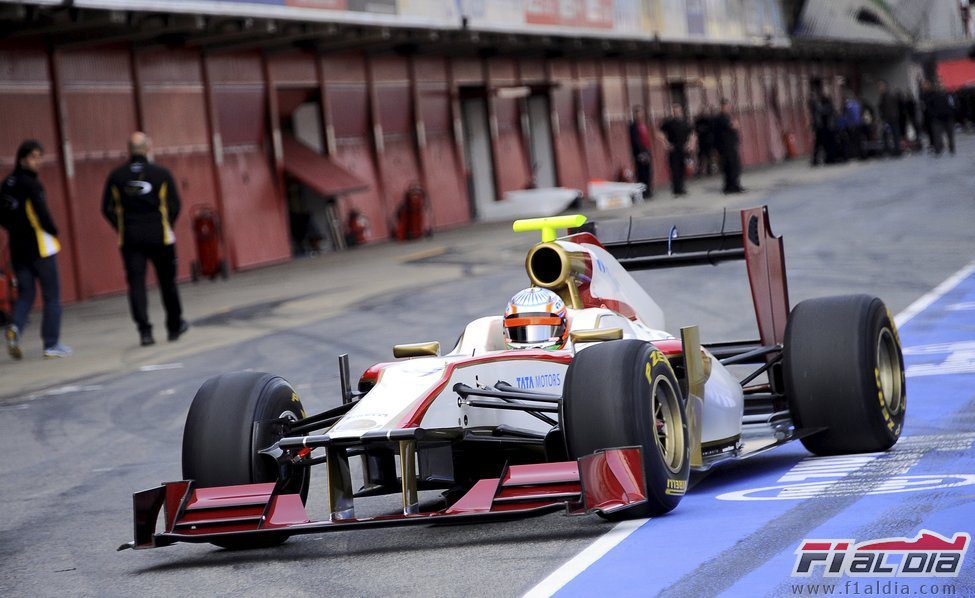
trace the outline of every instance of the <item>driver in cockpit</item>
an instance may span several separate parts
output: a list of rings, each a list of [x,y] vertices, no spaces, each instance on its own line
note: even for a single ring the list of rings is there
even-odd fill
[[[555,350],[563,348],[568,338],[568,329],[566,317],[566,307],[562,299],[552,291],[536,287],[530,287],[515,294],[508,303],[504,313],[503,328],[506,346],[510,349],[533,349]]]

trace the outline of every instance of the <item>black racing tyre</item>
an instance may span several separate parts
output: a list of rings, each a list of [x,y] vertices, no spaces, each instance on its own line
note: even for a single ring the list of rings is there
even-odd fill
[[[783,352],[783,368],[785,387],[794,424],[798,428],[826,428],[825,431],[800,439],[806,448],[817,455],[830,455],[885,451],[896,443],[902,430],[906,405],[906,391],[903,360],[897,329],[884,303],[878,298],[866,294],[806,300],[795,306],[789,316]]]
[[[185,423],[182,446],[182,467],[184,479],[194,480],[196,487],[206,487],[273,482],[278,480],[278,469],[273,460],[258,453],[280,439],[281,432],[279,426],[269,425],[254,426],[256,422],[267,422],[284,418],[297,420],[305,416],[303,406],[291,385],[281,377],[259,372],[234,372],[209,378],[194,397]],[[283,534],[254,540],[225,540],[213,544],[232,549],[265,547],[283,543],[289,536]],[[287,481],[284,493],[299,493],[304,503],[307,496],[310,474],[309,468],[301,468]]]
[[[575,460],[602,449],[640,446],[642,450],[648,502],[611,513],[599,513],[605,518],[613,520],[661,515],[675,508],[686,491],[690,468],[689,443],[683,399],[678,382],[666,357],[650,343],[637,340],[606,341],[584,349],[576,355],[566,374],[560,418],[569,457]]]

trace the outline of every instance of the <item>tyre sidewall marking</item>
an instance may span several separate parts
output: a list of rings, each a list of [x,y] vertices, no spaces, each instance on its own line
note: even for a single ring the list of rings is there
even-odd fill
[[[640,410],[646,413],[645,417],[650,419],[648,428],[651,434],[656,434],[656,423],[652,415],[654,380],[660,376],[665,376],[677,397],[678,415],[681,421],[680,432],[683,438],[683,451],[680,472],[674,473],[666,463],[662,449],[658,445],[655,437],[646,439],[644,452],[645,468],[649,492],[653,477],[661,475],[666,481],[663,489],[666,501],[676,503],[686,492],[689,473],[689,449],[686,417],[683,411],[683,403],[676,377],[668,359],[661,351],[651,346],[649,353],[645,355],[643,368],[638,382],[641,396],[649,398],[648,403],[640,406]],[[653,455],[646,455],[649,451]]]

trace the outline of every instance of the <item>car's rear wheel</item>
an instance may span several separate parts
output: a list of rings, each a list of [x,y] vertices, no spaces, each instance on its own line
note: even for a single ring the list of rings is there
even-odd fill
[[[827,455],[885,451],[897,442],[903,427],[906,405],[906,391],[903,361],[897,330],[884,303],[878,298],[866,294],[806,300],[796,305],[789,316],[783,353],[783,374],[791,412],[796,428],[826,428],[822,432],[803,438],[802,443],[814,454]]]
[[[184,479],[193,480],[197,487],[206,487],[273,482],[278,480],[278,469],[273,460],[258,453],[280,439],[282,432],[281,420],[296,420],[304,417],[303,406],[291,385],[282,378],[270,374],[254,372],[233,372],[208,379],[194,397],[185,424],[182,447],[182,465]],[[231,539],[214,542],[218,546],[235,549],[265,547],[283,543],[289,536],[283,534],[245,540]],[[283,492],[300,494],[303,502],[307,496],[310,474],[309,468],[300,468],[288,479]]]
[[[599,513],[608,520],[660,515],[676,507],[685,492],[689,475],[689,446],[684,405],[679,385],[666,357],[650,343],[636,340],[607,341],[587,348],[577,354],[567,371],[560,417],[569,457],[575,459],[602,449],[638,446],[642,448],[647,501],[612,513]]]

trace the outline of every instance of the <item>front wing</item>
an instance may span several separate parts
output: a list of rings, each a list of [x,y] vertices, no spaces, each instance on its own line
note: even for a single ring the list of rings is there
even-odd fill
[[[134,517],[134,540],[119,547],[141,549],[159,547],[179,542],[203,543],[215,541],[316,533],[362,528],[475,523],[531,517],[562,510],[570,514],[610,513],[647,502],[642,452],[638,446],[603,450],[575,461],[510,466],[505,468],[500,478],[480,480],[463,496],[449,507],[438,511],[397,514],[367,518],[341,517],[334,514],[328,520],[310,521],[300,495],[281,493],[281,483],[266,483],[195,489],[192,481],[169,482],[133,495]],[[165,531],[156,533],[156,525],[162,510]]]

